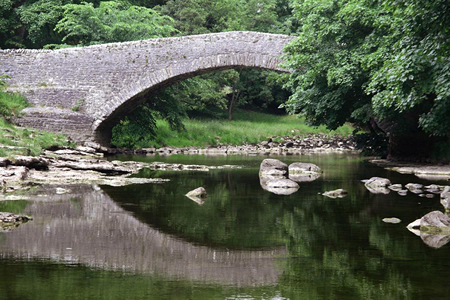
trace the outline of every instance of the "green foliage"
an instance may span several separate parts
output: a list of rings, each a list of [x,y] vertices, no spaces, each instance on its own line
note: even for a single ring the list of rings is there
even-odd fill
[[[431,135],[448,135],[450,128],[450,120],[446,117],[450,112],[450,34],[450,7],[446,0],[428,1],[326,0],[313,1],[305,0],[298,0],[293,3],[294,16],[299,22],[298,38],[286,48],[288,54],[287,67],[294,71],[290,77],[288,86],[292,89],[293,94],[285,106],[291,113],[303,112],[312,125],[324,124],[333,129],[348,120],[362,127],[375,129],[373,120],[391,120],[395,123],[402,119],[418,112],[418,121],[407,122],[409,127],[395,126],[391,131],[410,131],[419,126]]]
[[[121,147],[134,148],[144,144],[155,137],[155,131],[156,123],[153,110],[152,112],[147,105],[142,105],[141,108],[134,111],[128,116],[127,116],[114,127],[112,132],[113,136],[111,142],[114,145]]]
[[[280,136],[305,135],[311,133],[315,133],[347,136],[351,135],[353,128],[347,125],[339,128],[335,131],[329,131],[323,125],[317,128],[313,128],[306,125],[303,119],[300,119],[295,116],[281,116],[255,112],[237,110],[232,121],[228,121],[228,115],[224,113],[220,115],[216,113],[213,118],[193,119],[188,119],[183,122],[186,127],[186,131],[175,131],[171,130],[169,124],[163,120],[157,120],[156,138],[145,145],[140,147],[163,146],[171,146],[182,147],[193,146],[204,147],[210,145],[228,144],[231,145],[240,145],[244,143],[256,143],[265,140],[273,136]]]
[[[301,23],[297,39],[286,48],[288,55],[288,68],[293,69],[288,86],[293,90],[293,94],[285,105],[286,109],[292,113],[301,112],[305,114],[309,123],[313,125],[325,124],[328,128],[333,129],[349,121],[361,125],[367,121],[367,116],[361,113],[370,101],[370,97],[366,94],[364,89],[370,74],[361,67],[361,65],[368,51],[363,38],[375,30],[371,24],[373,20],[374,8],[369,6],[362,9],[358,3],[349,1],[323,1],[295,1],[294,14]]]
[[[74,45],[85,45],[110,42],[118,42],[168,36],[172,34],[175,30],[172,26],[173,21],[170,17],[162,16],[155,10],[148,8],[136,6],[130,6],[125,2],[104,1],[96,8],[92,3],[72,4],[68,4],[64,6],[63,18],[56,24],[55,29],[58,33],[65,34],[61,41]]]
[[[18,94],[7,93],[3,92],[0,91],[0,116],[4,118],[8,118],[12,116],[17,116],[21,110],[29,105],[26,99],[22,96]]]
[[[175,26],[182,35],[197,34],[235,30],[250,30],[268,32],[288,32],[286,14],[290,13],[287,1],[263,0],[253,0],[249,1],[235,0],[217,1],[195,0],[169,0],[166,4],[158,8],[162,13],[171,16],[175,21]],[[203,113],[211,113],[211,108],[216,107],[229,110],[229,119],[232,119],[233,110],[240,106],[264,108],[273,104],[271,108],[275,107],[275,103],[280,101],[276,93],[281,91],[281,85],[275,79],[273,74],[267,80],[268,71],[229,70],[212,74],[204,75],[199,78],[188,80],[175,86],[171,89],[170,93],[174,93],[183,103],[187,111],[192,114]],[[283,25],[279,19],[278,11],[283,17]],[[287,97],[286,93],[279,94]]]
[[[373,95],[373,101],[375,109],[380,114],[387,109],[394,109],[403,112],[426,103],[430,106],[430,109],[424,110],[420,117],[420,126],[426,131],[434,135],[447,135],[450,129],[450,121],[447,116],[450,112],[450,7],[448,1],[444,0],[430,1],[392,1],[387,1],[386,9],[392,16],[390,31],[391,37],[383,39],[384,44],[392,44],[390,48],[384,47],[387,51],[380,51],[374,55],[376,59],[384,61],[382,67],[375,71],[367,90]]]
[[[27,37],[30,42],[30,46],[35,46],[40,47],[48,43],[56,43],[60,40],[60,36],[53,30],[54,27],[61,17],[63,11],[62,6],[70,1],[65,0],[40,0],[36,1],[27,2],[20,6],[15,11],[19,18],[20,22],[26,29],[27,33]]]
[[[6,90],[7,84],[7,82],[3,80],[11,77],[7,75],[0,75],[0,92],[2,92],[5,88]]]
[[[43,149],[47,149],[53,147],[65,146],[69,144],[67,138],[61,135],[33,130],[25,128],[15,127],[6,120],[12,117],[19,116],[20,111],[29,105],[26,99],[22,96],[18,94],[6,93],[0,91],[0,144],[13,147],[15,148],[8,149],[4,148],[0,149],[0,157],[5,157],[15,155],[39,155]]]
[[[185,130],[181,118],[184,114],[179,102],[169,94],[168,96],[160,98],[160,96],[155,97],[154,101],[146,103],[135,110],[129,115],[124,117],[112,130],[112,144],[119,147],[134,148],[144,147],[149,144],[156,138],[156,131],[157,127],[156,122],[156,117],[164,118],[167,122],[169,124],[170,130],[174,130],[179,132]]]
[[[75,111],[79,111],[80,107],[83,105],[84,101],[84,99],[79,99],[81,100],[78,100],[75,104],[71,109],[71,110],[77,112]]]
[[[13,201],[1,201],[0,204],[0,212],[8,212],[16,214],[23,214],[26,207],[28,203],[28,201],[20,200],[15,200]]]
[[[55,147],[69,146],[69,141],[65,136],[52,133],[14,126],[2,118],[0,118],[0,132],[3,132],[0,136],[0,144],[13,147],[15,148],[8,149],[4,148],[0,149],[0,157],[9,157],[15,155],[31,155],[35,156],[41,154],[43,150]]]
[[[236,30],[251,30],[267,32],[275,32],[279,29],[278,17],[275,9],[277,5],[277,1],[273,0],[250,0],[248,1],[236,0],[214,1],[202,0],[169,0],[167,3],[159,8],[163,14],[171,16],[176,22],[175,26],[183,35],[190,34],[198,34]]]

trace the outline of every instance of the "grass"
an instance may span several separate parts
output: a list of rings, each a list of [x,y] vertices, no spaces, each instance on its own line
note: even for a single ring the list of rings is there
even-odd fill
[[[157,137],[149,146],[169,146],[182,147],[193,146],[202,147],[210,145],[226,144],[229,145],[240,145],[246,143],[256,143],[267,139],[274,136],[286,136],[314,134],[337,135],[348,136],[352,134],[353,128],[348,125],[343,126],[334,131],[330,131],[323,126],[317,127],[311,127],[306,124],[304,119],[293,116],[280,116],[248,111],[239,111],[234,114],[234,120],[230,121],[223,119],[189,119],[184,122],[186,128],[186,132],[178,132],[170,130],[168,123],[163,120],[157,120]]]
[[[0,92],[0,157],[11,157],[15,155],[31,155],[36,156],[42,153],[43,150],[51,147],[68,145],[67,137],[64,136],[37,130],[18,127],[11,124],[8,119],[11,117],[18,116],[20,111],[24,108],[28,106],[26,99],[19,95],[2,92]]]

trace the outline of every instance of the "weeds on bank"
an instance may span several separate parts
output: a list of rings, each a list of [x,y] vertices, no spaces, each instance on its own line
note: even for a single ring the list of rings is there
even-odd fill
[[[231,145],[240,145],[246,143],[257,143],[273,136],[286,136],[315,134],[351,136],[353,129],[350,125],[343,126],[334,131],[330,131],[323,126],[317,127],[311,127],[306,124],[304,119],[293,116],[283,116],[247,111],[241,111],[234,114],[234,120],[230,121],[223,119],[189,119],[184,122],[187,131],[181,132],[172,131],[166,121],[162,120],[157,120],[157,137],[150,146],[154,146],[158,147],[165,146],[185,147],[190,146],[205,147],[203,146],[224,144]]]
[[[13,117],[17,117],[22,109],[30,105],[22,95],[0,92],[0,157],[11,157],[14,155],[31,155],[35,156],[40,154],[45,149],[53,147],[59,147],[68,145],[67,137],[64,136],[46,132],[14,126],[8,121]]]

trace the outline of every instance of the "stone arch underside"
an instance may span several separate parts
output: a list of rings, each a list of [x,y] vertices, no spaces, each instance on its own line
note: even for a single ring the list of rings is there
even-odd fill
[[[18,124],[67,134],[75,140],[81,141],[92,140],[106,145],[109,141],[111,128],[123,114],[127,113],[144,101],[144,95],[149,95],[178,81],[208,72],[239,67],[285,71],[280,66],[282,52],[285,45],[293,38],[289,36],[252,32],[227,32],[222,33],[170,38],[166,38],[56,50],[0,50],[0,74],[10,74],[9,90],[23,93],[34,106],[24,110],[24,116],[16,120]]]

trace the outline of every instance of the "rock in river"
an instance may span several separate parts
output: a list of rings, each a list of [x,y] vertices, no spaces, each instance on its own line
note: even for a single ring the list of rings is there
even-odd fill
[[[279,160],[275,159],[264,159],[261,163],[259,172],[260,176],[264,176],[268,175],[273,176],[282,176],[286,175],[288,170],[288,166],[284,163]]]
[[[284,178],[277,177],[271,176],[264,176],[260,177],[260,184],[263,189],[277,195],[289,195],[296,192],[299,188],[299,185],[295,182],[291,180]]]
[[[298,175],[305,174],[318,174],[322,173],[322,170],[317,165],[310,163],[305,163],[297,162],[289,165],[288,169],[290,174],[294,175],[294,174]]]
[[[365,186],[371,193],[378,194],[387,194],[391,191],[386,187],[391,186],[391,183],[389,179],[377,177],[373,177],[365,181]]]
[[[424,243],[431,247],[435,248],[439,248],[446,244],[450,241],[450,217],[447,215],[439,211],[434,211],[427,214],[420,219],[418,219],[411,223],[407,226],[408,230],[421,237]]]
[[[275,179],[267,181],[267,186],[271,188],[299,188],[299,185],[295,182],[291,180],[284,178],[278,178],[280,179]]]
[[[386,223],[390,223],[395,224],[402,222],[401,221],[400,219],[395,217],[390,217],[392,218],[383,218],[382,221]]]
[[[317,165],[310,163],[305,163],[297,162],[289,165],[288,169],[289,175],[289,179],[298,182],[310,182],[315,180],[321,176],[322,170]]]
[[[332,198],[342,198],[346,196],[347,196],[348,192],[346,190],[342,189],[335,189],[337,190],[328,191],[323,193],[322,195],[325,196]]]
[[[32,219],[31,217],[23,215],[18,215],[7,212],[0,212],[0,231],[9,231],[23,223],[25,223]]]
[[[450,186],[446,186],[441,194],[441,198],[440,202],[444,207],[446,211],[450,210]]]
[[[191,197],[202,198],[206,198],[207,196],[206,190],[202,187],[199,187],[187,193],[186,196]]]

